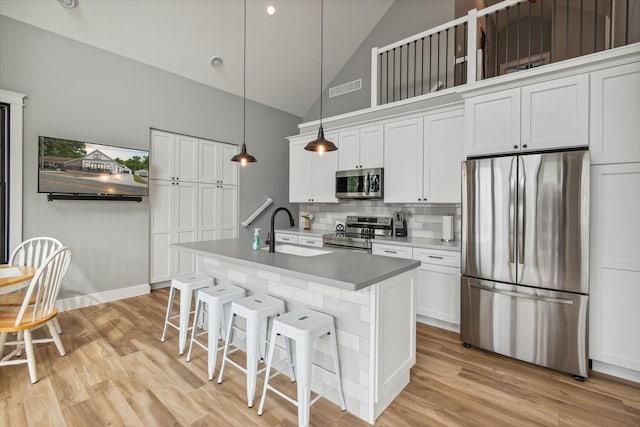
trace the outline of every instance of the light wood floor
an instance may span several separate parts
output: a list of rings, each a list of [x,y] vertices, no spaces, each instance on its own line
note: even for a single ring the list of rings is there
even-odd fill
[[[176,330],[170,330],[170,337],[164,344],[159,341],[168,292],[161,290],[144,296],[62,313],[60,319],[64,332],[62,336],[68,354],[60,358],[53,344],[37,345],[38,384],[30,385],[26,365],[0,367],[0,426],[166,426],[173,425],[208,426],[297,426],[296,409],[275,394],[269,394],[264,415],[256,416],[257,405],[247,409],[243,374],[231,366],[225,373],[225,381],[221,385],[206,380],[206,356],[202,350],[194,350],[194,359],[189,363],[177,353]],[[417,330],[417,362],[411,373],[411,382],[396,400],[376,422],[378,426],[545,425],[640,426],[640,385],[595,373],[583,384],[568,376],[475,349],[464,349],[455,334],[419,324]],[[322,399],[311,410],[311,425],[366,426],[364,422]],[[292,392],[295,388],[283,380]]]

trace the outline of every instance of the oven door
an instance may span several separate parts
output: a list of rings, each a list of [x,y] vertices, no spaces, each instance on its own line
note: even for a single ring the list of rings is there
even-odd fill
[[[336,172],[336,198],[359,199],[379,199],[383,198],[383,186],[382,182],[383,176],[383,168],[374,168],[372,169],[360,169]]]

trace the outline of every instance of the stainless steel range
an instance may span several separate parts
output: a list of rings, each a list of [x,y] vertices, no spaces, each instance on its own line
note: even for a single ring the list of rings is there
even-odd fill
[[[382,239],[391,237],[393,233],[393,217],[350,216],[348,215],[344,226],[341,224],[336,227],[336,233],[324,234],[323,239],[324,246],[371,252],[372,242],[375,238]]]

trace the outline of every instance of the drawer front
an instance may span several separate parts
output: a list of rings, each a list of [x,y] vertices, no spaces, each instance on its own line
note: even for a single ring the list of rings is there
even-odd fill
[[[323,243],[322,238],[318,237],[300,236],[298,236],[298,244],[300,245],[318,247],[323,247]]]
[[[446,251],[430,249],[413,248],[413,259],[421,261],[422,263],[446,266],[455,267],[460,267],[460,253],[458,252]]]
[[[372,254],[377,255],[400,258],[412,259],[412,248],[410,247],[392,245],[384,244],[373,244],[372,249]]]
[[[276,234],[275,241],[277,242],[281,242],[294,244],[298,244],[298,237],[297,235],[278,233],[274,233]]]

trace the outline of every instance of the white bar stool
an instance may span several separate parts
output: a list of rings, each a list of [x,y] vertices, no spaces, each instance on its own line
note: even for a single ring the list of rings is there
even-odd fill
[[[223,282],[218,279],[218,284],[214,286],[199,289],[197,293],[195,314],[193,323],[190,343],[186,361],[190,361],[194,343],[208,351],[208,380],[213,379],[217,358],[217,353],[225,347],[218,347],[218,342],[221,336],[220,332],[224,319],[228,319],[232,302],[245,296],[245,290],[228,282]],[[201,319],[205,303],[207,305],[208,319],[208,330],[197,333],[198,324],[202,321],[200,327],[204,324],[205,319]],[[208,334],[208,342],[206,346],[197,340],[197,337],[204,334]],[[225,338],[227,336],[225,328]]]
[[[334,388],[338,389],[341,410],[346,410],[339,365],[337,341],[333,317],[310,309],[297,309],[274,319],[272,329],[263,391],[259,407],[258,414],[262,416],[267,390],[271,390],[298,407],[298,422],[300,427],[308,426],[310,406],[324,395],[319,395],[310,403],[311,379],[311,372],[312,364],[321,369],[335,376],[336,384],[323,391],[326,392]],[[283,336],[286,343],[289,339],[295,341],[296,357],[297,401],[291,398],[269,384],[270,379],[280,374],[280,371],[269,377],[272,365],[275,339],[277,335]],[[334,372],[312,362],[313,340],[328,334],[330,336],[334,362]]]
[[[278,299],[265,294],[256,294],[232,302],[227,324],[227,335],[218,380],[218,384],[222,383],[225,364],[229,363],[246,373],[248,406],[252,408],[254,401],[257,375],[265,369],[257,370],[258,358],[264,360],[267,329],[269,318],[282,315],[285,311],[284,301]],[[247,323],[245,331],[246,337],[246,368],[231,360],[228,356],[238,350],[242,341],[232,343],[233,329],[242,329],[232,324],[235,316],[243,317]],[[285,346],[289,361],[291,366],[291,354],[288,344],[285,340]],[[294,380],[293,369],[289,369],[293,381]],[[229,346],[237,347],[229,353]]]
[[[179,331],[179,353],[181,356],[184,352],[189,327],[188,325],[191,312],[191,302],[193,292],[199,289],[213,285],[213,277],[201,274],[191,274],[176,277],[172,279],[170,292],[168,300],[167,309],[161,342],[165,342],[168,325]],[[180,311],[178,315],[171,316],[171,313],[176,289],[180,291]],[[170,321],[179,317],[179,324],[177,325]]]

